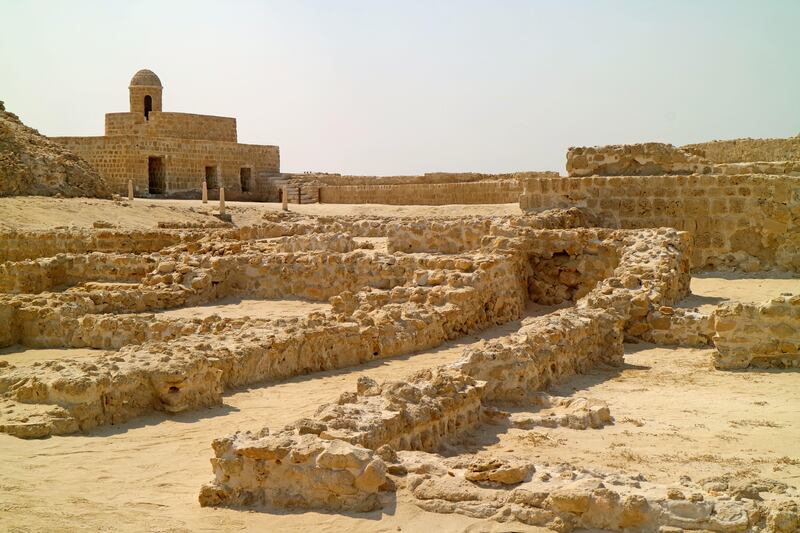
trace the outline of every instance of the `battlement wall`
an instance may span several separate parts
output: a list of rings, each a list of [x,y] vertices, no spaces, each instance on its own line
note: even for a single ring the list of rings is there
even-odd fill
[[[186,139],[237,142],[236,118],[184,113],[150,111],[149,120],[139,113],[110,113],[105,115],[105,132],[106,136],[127,135],[139,135],[149,137],[166,137]]]
[[[537,211],[555,208],[580,207],[597,217],[601,226],[615,228],[671,227],[690,232],[695,240],[691,266],[696,269],[740,269],[750,271],[774,268],[790,271],[800,271],[800,178],[788,176],[740,175],[694,175],[690,176],[637,176],[565,178],[533,178],[524,181],[524,191],[519,200],[522,210]]]

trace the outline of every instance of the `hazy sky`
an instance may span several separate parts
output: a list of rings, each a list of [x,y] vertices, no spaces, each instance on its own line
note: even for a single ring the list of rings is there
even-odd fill
[[[0,0],[0,98],[28,124],[48,135],[103,135],[104,112],[128,111],[128,82],[139,68],[151,68],[164,83],[164,110],[237,117],[240,142],[280,145],[283,171],[311,170],[378,175],[444,171],[564,170],[565,150],[572,145],[662,141],[677,144],[733,137],[785,137],[800,133],[800,0],[772,1],[697,0],[629,1],[380,1],[80,1]]]

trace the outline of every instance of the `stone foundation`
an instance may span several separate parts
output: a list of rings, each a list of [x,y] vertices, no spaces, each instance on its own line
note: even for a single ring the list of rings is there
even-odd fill
[[[712,317],[714,329],[713,341],[717,350],[714,361],[715,366],[720,369],[738,369],[750,367],[772,367],[785,368],[800,367],[800,294],[779,297],[761,304],[728,304],[717,307]]]

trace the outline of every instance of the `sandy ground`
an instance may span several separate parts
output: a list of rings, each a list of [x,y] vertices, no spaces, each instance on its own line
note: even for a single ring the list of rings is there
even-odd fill
[[[158,222],[191,222],[198,223],[218,220],[210,216],[218,206],[216,202],[203,203],[199,200],[169,200],[135,199],[131,204],[89,198],[62,199],[31,196],[0,198],[0,230],[21,229],[49,229],[60,226],[71,226],[90,229],[95,221],[111,222],[121,228],[148,229],[156,227]],[[423,206],[398,206],[371,204],[290,204],[290,211],[307,214],[322,215],[405,216],[501,215],[523,214],[517,203],[509,204]],[[264,212],[281,210],[281,203],[226,202],[226,208],[236,225],[243,225],[259,223]]]
[[[583,430],[538,428],[532,431],[485,426],[464,451],[487,450],[533,458],[537,461],[555,463],[568,462],[577,466],[608,472],[623,471],[643,474],[650,481],[675,484],[683,474],[696,481],[726,473],[777,480],[800,487],[800,373],[781,371],[724,372],[712,369],[710,349],[668,348],[645,344],[626,345],[625,365],[619,368],[598,369],[554,388],[551,392],[564,397],[585,396],[601,399],[608,403],[616,423],[599,430]]]
[[[727,302],[741,302],[745,303],[762,302],[779,296],[784,293],[800,294],[800,275],[791,273],[775,271],[771,272],[743,273],[739,272],[707,272],[694,274],[690,286],[692,294],[681,302],[679,306],[686,308],[696,308],[700,311],[706,313],[714,309],[717,305]]]
[[[0,361],[6,361],[13,364],[24,364],[36,361],[69,358],[73,359],[88,358],[106,354],[111,354],[116,352],[86,348],[49,348],[39,349],[29,348],[19,345],[9,346],[11,347],[0,348]]]
[[[193,307],[172,309],[156,313],[161,317],[203,318],[216,314],[224,318],[238,318],[245,317],[270,319],[275,318],[285,318],[306,316],[312,312],[324,312],[331,309],[331,305],[323,302],[315,302],[298,299],[265,300],[230,297],[216,301],[212,304]]]

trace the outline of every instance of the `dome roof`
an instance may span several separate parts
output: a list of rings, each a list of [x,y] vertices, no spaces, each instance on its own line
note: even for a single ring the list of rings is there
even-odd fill
[[[161,81],[155,73],[150,70],[146,69],[142,69],[137,72],[132,78],[130,82],[130,86],[147,86],[162,87]]]

